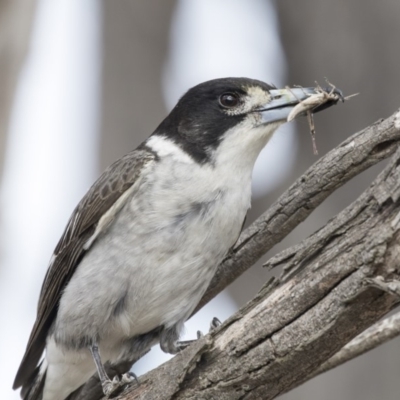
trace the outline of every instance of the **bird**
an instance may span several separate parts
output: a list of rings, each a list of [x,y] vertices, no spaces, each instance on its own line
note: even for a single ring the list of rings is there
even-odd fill
[[[104,368],[105,363],[115,364],[140,357],[158,342],[164,352],[175,354],[181,350],[179,338],[185,322],[191,315],[205,292],[219,265],[237,241],[251,202],[251,183],[252,171],[257,157],[279,126],[283,124],[295,106],[316,92],[315,88],[277,88],[261,81],[247,78],[221,78],[202,83],[188,90],[180,99],[170,113],[141,145],[115,162],[100,176],[75,208],[51,258],[39,297],[37,315],[13,388],[22,387],[21,396],[24,400],[63,400],[80,387],[94,374],[98,373],[104,394],[109,396],[121,385],[133,380],[131,373],[110,380]],[[331,100],[320,109],[335,103]]]

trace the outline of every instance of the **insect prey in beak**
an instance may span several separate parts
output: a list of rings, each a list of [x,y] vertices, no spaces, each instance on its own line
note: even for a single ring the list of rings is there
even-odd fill
[[[306,113],[308,122],[309,125],[313,148],[313,153],[318,156],[318,151],[316,143],[315,134],[315,126],[313,116],[313,110],[317,107],[321,105],[330,101],[336,102],[340,100],[344,102],[346,100],[359,94],[351,94],[350,96],[344,97],[336,91],[336,87],[332,84],[326,79],[327,83],[331,89],[329,91],[323,88],[316,82],[316,87],[315,92],[317,93],[311,95],[307,94],[308,97],[304,100],[299,100],[299,102],[288,115],[287,120],[289,122],[296,118],[299,114]],[[297,96],[291,91],[293,95],[297,98]],[[287,90],[291,90],[288,86]]]

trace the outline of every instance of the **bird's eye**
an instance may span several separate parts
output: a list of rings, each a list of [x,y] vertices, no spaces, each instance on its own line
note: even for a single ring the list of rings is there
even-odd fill
[[[226,93],[222,95],[221,94],[219,101],[222,106],[226,108],[232,108],[238,105],[239,101],[239,98],[237,94],[233,93]]]

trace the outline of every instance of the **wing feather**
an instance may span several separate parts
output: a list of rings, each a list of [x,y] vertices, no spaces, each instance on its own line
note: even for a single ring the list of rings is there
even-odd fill
[[[55,319],[62,291],[69,281],[85,252],[89,246],[84,247],[90,240],[94,240],[96,236],[96,229],[102,217],[117,203],[119,199],[125,197],[125,201],[128,196],[122,196],[126,191],[130,190],[135,183],[139,182],[139,178],[144,168],[148,167],[157,156],[153,153],[143,148],[132,151],[109,167],[92,186],[73,212],[62,236],[56,247],[47,272],[41,291],[38,304],[37,317],[30,336],[25,353],[14,382],[14,389],[20,387],[31,378],[44,350],[48,333]],[[124,206],[121,201],[114,215]],[[105,229],[111,224],[109,219],[107,224],[103,224]]]

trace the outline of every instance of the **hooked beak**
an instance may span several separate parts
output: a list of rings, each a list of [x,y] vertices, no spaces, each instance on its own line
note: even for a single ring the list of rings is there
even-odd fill
[[[264,124],[282,121],[286,121],[290,113],[297,104],[313,95],[318,93],[316,88],[308,87],[310,88],[294,88],[276,89],[270,90],[271,99],[268,103],[261,107],[256,111],[261,113],[262,119],[262,124]],[[313,113],[318,112],[337,103],[339,99],[344,100],[342,92],[338,89],[335,88],[332,92],[337,95],[337,100],[329,100],[317,106],[311,110]],[[326,92],[330,92],[333,88],[325,88]]]

